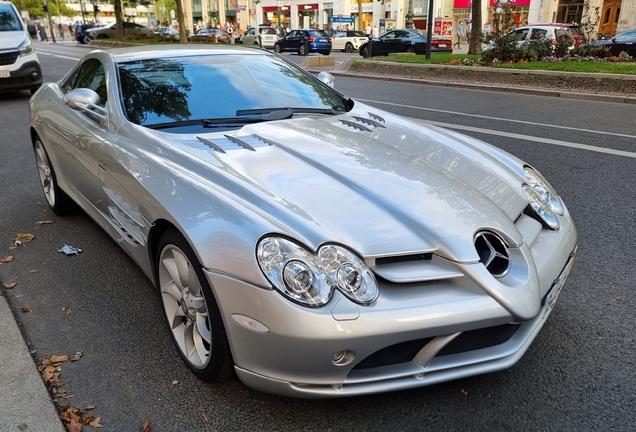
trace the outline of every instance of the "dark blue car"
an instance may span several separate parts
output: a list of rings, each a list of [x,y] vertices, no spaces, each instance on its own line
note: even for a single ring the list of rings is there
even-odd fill
[[[301,55],[305,55],[314,52],[318,52],[324,55],[329,55],[332,47],[332,38],[325,32],[321,30],[293,30],[277,41],[274,47],[275,52],[279,53],[287,51],[291,51],[296,52]],[[308,50],[306,54],[305,50],[307,46]],[[305,40],[307,43],[305,46]]]

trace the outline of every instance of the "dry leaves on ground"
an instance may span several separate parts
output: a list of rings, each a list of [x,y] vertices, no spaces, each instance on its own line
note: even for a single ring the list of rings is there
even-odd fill
[[[13,283],[8,283],[4,284],[5,288],[8,289],[12,289],[18,284],[15,282],[11,282]]]
[[[149,419],[145,419],[147,420],[142,424],[142,432],[151,432],[151,430],[149,426]]]
[[[67,306],[63,307],[60,309],[67,315],[71,314],[71,311],[69,307]]]
[[[35,236],[29,233],[19,233],[14,239],[15,242],[18,242],[23,243],[28,242],[34,239],[36,237]]]
[[[1,260],[0,258],[0,263],[5,263],[12,262],[13,260],[13,256],[4,256]]]
[[[22,308],[22,312],[25,313],[31,312],[32,311],[32,307],[28,306],[26,306]]]
[[[54,223],[54,220],[42,220],[44,221],[39,221],[35,223],[38,225],[46,224],[50,224]]]

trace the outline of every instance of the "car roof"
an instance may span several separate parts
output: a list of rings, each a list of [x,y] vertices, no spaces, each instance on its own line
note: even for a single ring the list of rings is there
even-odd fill
[[[216,46],[212,47],[195,44],[190,45],[186,44],[182,44],[176,48],[163,45],[153,45],[132,47],[113,49],[101,52],[109,56],[117,63],[127,62],[166,57],[185,57],[195,55],[270,55],[272,54],[266,51],[256,50],[250,47]]]

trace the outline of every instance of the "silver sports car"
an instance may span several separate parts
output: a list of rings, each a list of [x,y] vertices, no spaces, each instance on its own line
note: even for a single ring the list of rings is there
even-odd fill
[[[488,144],[457,133],[402,118],[348,98],[333,88],[333,77],[325,72],[316,77],[273,53],[251,48],[181,46],[95,51],[85,56],[60,82],[45,84],[30,100],[30,132],[43,192],[52,210],[60,215],[78,206],[112,236],[157,286],[173,341],[187,366],[202,380],[220,380],[235,372],[246,385],[263,391],[289,396],[315,398],[349,396],[411,388],[508,368],[520,359],[547,320],[573,264],[578,238],[569,212],[554,188],[531,166]]]

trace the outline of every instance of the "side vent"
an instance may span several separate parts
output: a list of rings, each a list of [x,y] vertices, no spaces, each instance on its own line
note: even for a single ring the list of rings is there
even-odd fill
[[[348,120],[342,119],[339,121],[345,125],[346,125],[364,132],[372,132],[372,129],[371,129],[364,125],[359,123]]]
[[[386,121],[381,117],[380,116],[370,112],[368,113],[370,117],[382,123],[386,123]]]
[[[362,117],[354,116],[352,117],[354,118],[360,122],[376,127],[386,128],[386,127],[382,122]]]

